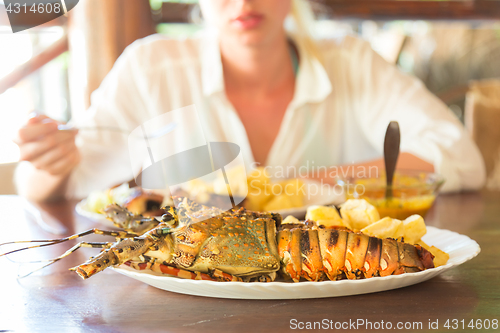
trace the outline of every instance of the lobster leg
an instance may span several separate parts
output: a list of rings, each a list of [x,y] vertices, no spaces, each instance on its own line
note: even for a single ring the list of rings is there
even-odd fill
[[[138,235],[129,232],[121,231],[107,231],[95,228],[81,233],[75,234],[71,236],[59,239],[43,240],[20,241],[16,241],[4,243],[0,245],[1,246],[12,244],[25,243],[46,243],[48,244],[36,245],[27,247],[7,252],[0,255],[0,257],[4,256],[29,249],[43,247],[61,243],[79,238],[87,235],[94,234],[109,236],[112,236],[119,239],[134,237]]]
[[[217,269],[211,272],[211,274],[202,273],[197,271],[193,272],[180,268],[169,265],[161,264],[157,260],[153,260],[149,262],[143,262],[139,263],[131,261],[128,261],[123,264],[138,270],[142,270],[149,269],[155,272],[166,274],[186,279],[199,280],[224,281],[227,282],[242,281],[242,279],[233,275],[223,272]]]
[[[104,213],[109,220],[113,222],[114,225],[118,227],[137,234],[142,234],[156,227],[160,222],[156,218],[152,217],[145,217],[141,215],[137,215],[130,212],[126,209],[116,204],[111,204],[104,209]],[[174,216],[169,212],[163,215],[162,220],[164,222],[170,222],[175,223]]]
[[[155,260],[148,262],[143,262],[139,263],[132,261],[128,261],[124,263],[126,265],[135,269],[140,270],[144,270],[149,269],[155,272],[166,274],[182,278],[197,280],[206,280],[217,281],[217,279],[212,277],[208,274],[197,272],[193,272],[182,269],[169,265],[162,264]]]

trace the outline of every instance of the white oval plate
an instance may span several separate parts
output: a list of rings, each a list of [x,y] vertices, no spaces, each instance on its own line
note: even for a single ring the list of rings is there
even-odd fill
[[[399,275],[359,280],[349,280],[293,283],[285,282],[255,283],[233,282],[220,282],[184,279],[162,275],[152,272],[138,271],[123,265],[114,269],[120,273],[161,289],[174,292],[192,295],[211,297],[238,299],[292,299],[313,298],[334,297],[370,293],[400,288],[426,281],[440,274],[473,258],[479,254],[480,248],[476,242],[468,237],[451,231],[427,226],[427,234],[423,237],[423,241],[430,245],[433,245],[446,252],[451,256],[446,265],[416,273],[410,273]]]
[[[95,222],[97,222],[109,228],[117,229],[116,228],[118,227],[113,224],[113,222],[109,220],[102,214],[97,213],[91,210],[90,209],[87,205],[86,199],[85,199],[81,201],[75,206],[75,211],[80,215],[89,219]]]
[[[85,198],[84,200],[80,201],[75,207],[76,213],[91,220],[112,228],[116,228],[110,220],[109,220],[102,214],[97,213],[91,210],[90,209],[87,205],[87,202]]]

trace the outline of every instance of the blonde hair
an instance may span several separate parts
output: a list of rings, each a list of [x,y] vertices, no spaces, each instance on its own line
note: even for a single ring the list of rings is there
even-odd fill
[[[296,38],[299,38],[301,43],[308,53],[321,62],[323,61],[321,54],[315,40],[313,27],[314,27],[315,20],[314,13],[310,4],[307,0],[292,0],[291,12],[285,23],[285,28],[289,31],[295,34]]]

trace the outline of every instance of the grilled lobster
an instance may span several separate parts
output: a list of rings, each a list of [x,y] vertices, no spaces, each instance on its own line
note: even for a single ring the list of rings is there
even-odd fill
[[[116,243],[96,243],[80,242],[61,256],[50,261],[46,266],[60,260],[81,247],[104,248],[97,256],[72,269],[85,279],[109,267],[124,264],[136,269],[147,269],[185,278],[225,281],[274,281],[280,268],[284,276],[297,282],[303,279],[312,281],[367,278],[420,271],[434,266],[432,254],[422,247],[401,242],[391,239],[380,239],[341,229],[318,227],[312,222],[297,224],[281,224],[280,214],[253,212],[240,208],[224,212],[216,208],[200,205],[185,198],[178,197],[173,199],[176,207],[166,207],[161,220],[134,215],[116,205],[108,206],[105,211],[109,219],[126,231],[104,231],[95,229],[63,239],[40,241],[47,243],[5,253],[0,256],[26,249],[60,243],[93,233],[117,237]]]
[[[329,280],[370,278],[376,276],[384,276],[415,272],[434,267],[432,254],[420,246],[397,241],[393,239],[381,239],[350,231],[343,228],[327,228],[312,226],[305,224],[299,225],[283,225],[277,236],[279,253],[281,260],[283,273],[297,283],[302,278],[311,281]]]

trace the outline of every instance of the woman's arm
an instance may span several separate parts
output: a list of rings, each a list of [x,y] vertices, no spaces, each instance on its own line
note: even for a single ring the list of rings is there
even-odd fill
[[[357,107],[354,111],[362,129],[372,146],[382,148],[386,129],[390,121],[398,121],[401,129],[401,151],[408,153],[421,160],[432,164],[436,172],[442,175],[446,181],[443,187],[443,191],[451,191],[479,189],[484,185],[486,176],[484,162],[477,147],[455,115],[450,111],[446,105],[426,89],[424,85],[416,78],[403,73],[394,66],[385,61],[371,49],[367,42],[359,42],[353,52],[357,54],[351,68],[356,83],[353,87],[353,96],[359,102]],[[415,165],[424,166],[419,161],[406,157],[401,160],[401,167]]]
[[[343,165],[341,166],[335,166],[324,172],[316,172],[308,177],[312,179],[320,180],[327,184],[334,185],[336,184],[336,177],[354,176],[360,174],[366,175],[368,177],[378,178],[381,172],[385,172],[385,166],[383,158],[373,160],[360,163]],[[397,164],[397,169],[410,170],[416,170],[430,172],[434,172],[434,166],[426,161],[410,153],[406,153],[402,152],[399,156]]]
[[[132,179],[140,161],[132,161],[129,156],[127,135],[115,131],[97,130],[81,130],[76,138],[76,131],[59,131],[56,126],[51,126],[46,145],[54,144],[56,138],[62,140],[64,135],[71,135],[71,144],[60,143],[66,147],[53,150],[60,155],[57,159],[53,156],[40,160],[30,157],[29,151],[43,151],[44,142],[40,142],[39,148],[30,149],[29,145],[33,145],[30,139],[19,141],[22,162],[16,172],[15,181],[20,194],[34,201],[47,201],[65,198],[84,198],[92,191],[108,188]],[[118,60],[97,91],[92,94],[92,105],[90,109],[72,119],[72,123],[77,127],[95,128],[100,126],[133,129],[140,123],[137,119],[148,109],[141,91],[138,85],[142,84],[142,72],[138,67],[140,63],[137,59],[136,53],[139,43],[135,43],[126,50]],[[64,166],[58,165],[59,161],[69,160]],[[27,133],[31,131],[25,128],[19,131]],[[52,162],[52,168],[47,162]],[[23,158],[23,151],[27,152]]]
[[[434,172],[434,166],[430,163],[410,153],[402,152],[399,156],[396,168],[404,170],[416,170],[430,172]],[[385,167],[384,158],[373,160],[361,163],[349,165],[345,165],[341,166],[342,169],[347,168],[365,168],[376,167],[380,171],[384,171]]]

